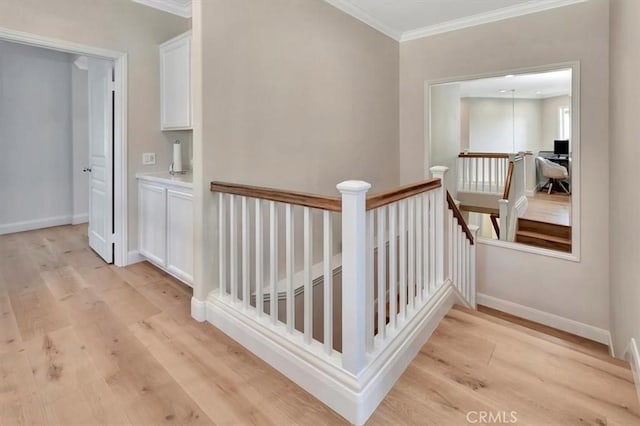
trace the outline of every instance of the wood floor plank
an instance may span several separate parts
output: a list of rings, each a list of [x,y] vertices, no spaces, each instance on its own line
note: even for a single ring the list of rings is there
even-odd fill
[[[16,349],[22,340],[9,298],[7,291],[0,291],[0,354],[16,350]]]
[[[45,405],[89,382],[95,382],[101,378],[86,350],[86,346],[80,342],[72,327],[65,328],[49,333],[39,338],[35,338],[25,343],[25,352],[30,361],[31,370],[39,392],[43,397]]]
[[[191,289],[146,262],[123,268],[106,265],[87,245],[86,226],[69,226],[24,233],[0,236],[0,425],[52,425],[271,424],[329,425],[346,424],[345,420],[212,325],[194,321],[190,314]],[[601,349],[554,332],[545,333],[457,307],[448,314],[370,419],[372,425],[466,425],[469,411],[517,412],[519,425],[640,425],[640,410],[628,364],[610,359]]]
[[[68,319],[60,308],[56,300],[44,283],[33,288],[21,291],[9,291],[9,296],[17,324],[23,341],[43,336],[48,333],[58,330],[69,325]]]
[[[63,394],[52,402],[46,404],[46,410],[52,419],[49,424],[60,426],[76,425],[125,426],[132,425],[121,406],[116,400],[113,394],[102,378],[92,382],[85,383]]]

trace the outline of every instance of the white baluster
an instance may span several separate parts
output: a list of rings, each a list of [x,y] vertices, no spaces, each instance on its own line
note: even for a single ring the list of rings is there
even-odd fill
[[[231,295],[234,302],[238,300],[238,267],[237,238],[236,195],[230,195],[230,200],[229,204],[230,212],[230,284]]]
[[[463,260],[463,249],[464,245],[463,238],[464,238],[461,231],[461,225],[462,224],[458,223],[456,228],[458,245],[457,245],[458,255],[457,253],[458,265],[458,269],[457,273],[458,281],[458,288],[462,293],[463,283],[463,274],[462,270]]]
[[[488,190],[490,193],[493,192],[493,177],[492,172],[494,159],[492,158],[490,159],[489,160],[488,168],[489,176],[489,190]]]
[[[423,299],[423,257],[423,250],[422,250],[424,241],[423,237],[422,216],[422,198],[418,196],[413,197],[415,202],[416,210],[415,218],[416,224],[416,235],[415,239],[416,243],[416,299],[419,304]]]
[[[433,191],[421,194],[423,204],[422,213],[423,231],[422,235],[423,245],[423,279],[422,279],[424,291],[423,298],[430,294],[430,279],[429,279],[431,272],[430,258],[432,251],[430,244],[430,230],[433,229],[429,223],[431,206],[430,202],[430,198],[433,193]]]
[[[377,277],[378,290],[377,294],[378,302],[378,336],[383,340],[386,335],[386,257],[386,207],[381,207],[376,210],[377,218],[377,237],[378,245],[377,262],[377,268],[378,272]]]
[[[262,200],[256,198],[255,203],[255,231],[256,235],[255,242],[255,273],[256,281],[255,279],[256,295],[256,306],[259,318],[262,315],[264,310],[263,289],[264,284],[263,253],[263,221]]]
[[[294,287],[295,265],[295,249],[294,245],[295,241],[294,237],[294,206],[290,204],[285,204],[285,229],[286,271],[286,280],[287,284],[286,291],[286,327],[288,332],[292,333],[294,329],[295,313]]]
[[[445,257],[442,253],[438,255],[436,248],[436,192],[430,190],[429,195],[429,199],[430,209],[428,213],[429,215],[429,245],[430,249],[429,268],[429,281],[430,293],[435,289],[436,283],[435,275],[436,273],[436,256],[440,256],[440,261],[445,261]]]
[[[249,223],[248,201],[246,197],[241,197],[241,205],[242,237],[242,293],[242,301],[244,309],[248,309],[250,305],[249,278],[250,273],[249,268],[250,257],[249,250],[250,242],[249,227]]]
[[[444,282],[444,257],[445,251],[444,236],[445,228],[444,219],[445,209],[447,205],[446,198],[446,191],[442,185],[441,187],[436,190],[435,201],[435,230],[436,234],[435,245],[435,250],[437,254],[436,269],[436,276],[435,274],[436,285],[439,286]],[[433,177],[438,178],[444,183],[448,168],[443,166],[435,166],[430,169]]]
[[[336,186],[342,194],[342,232],[343,254],[342,317],[342,367],[350,373],[357,376],[362,370],[366,364],[366,317],[365,313],[366,307],[365,293],[366,283],[365,259],[366,247],[366,194],[372,185],[361,181],[346,181]]]
[[[474,240],[474,244],[470,247],[469,262],[468,266],[470,271],[469,278],[469,302],[474,309],[476,309],[476,296],[477,292],[476,277],[476,260],[477,238],[479,227],[474,225],[470,225],[469,228],[472,234]]]
[[[395,329],[397,326],[396,315],[397,317],[397,203],[394,203],[389,206],[389,300],[390,322],[390,327]]]
[[[228,289],[227,272],[226,268],[227,264],[226,255],[227,252],[226,241],[227,230],[226,225],[225,194],[219,192],[219,204],[218,208],[219,230],[219,286],[222,290],[223,294],[228,294]]]
[[[478,168],[479,170],[478,163],[479,159],[477,158],[478,157],[474,158],[474,165],[475,183],[475,191],[478,192]]]
[[[323,248],[323,261],[324,279],[323,286],[324,308],[324,349],[327,354],[333,353],[333,270],[332,266],[333,248],[333,241],[332,218],[330,211],[323,211],[323,231],[324,235]]]
[[[408,206],[408,273],[408,307],[414,310],[415,304],[415,227],[415,202],[414,198],[410,198],[407,200]]]
[[[375,313],[374,280],[375,275],[374,266],[375,262],[374,255],[375,247],[374,232],[375,210],[366,211],[366,282],[365,295],[366,333],[366,339],[367,351],[373,350],[374,346],[375,320],[376,322]]]
[[[406,207],[406,200],[401,200],[399,203],[399,283],[400,305],[400,315],[401,319],[406,319],[407,295],[407,226],[406,222],[407,218]]]
[[[312,248],[313,242],[312,213],[310,208],[306,207],[304,209],[304,337],[305,343],[310,344],[313,337],[313,294],[312,283],[313,279],[312,274]]]
[[[453,281],[454,261],[454,218],[452,210],[448,209],[448,214],[447,232],[448,238],[447,240],[448,244],[448,264],[447,277]]]
[[[269,228],[270,236],[269,249],[270,261],[270,315],[272,324],[276,325],[278,320],[278,291],[277,287],[278,277],[278,223],[276,203],[272,201],[269,202],[270,218],[270,224]]]
[[[452,282],[457,288],[459,284],[458,271],[458,262],[459,264],[458,252],[458,225],[457,220],[454,216],[453,221],[453,239],[452,237],[453,246],[452,251],[453,249],[452,272]]]

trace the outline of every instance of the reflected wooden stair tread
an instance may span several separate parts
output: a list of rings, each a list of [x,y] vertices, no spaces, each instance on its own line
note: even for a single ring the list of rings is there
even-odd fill
[[[516,241],[518,242],[545,248],[559,250],[571,253],[572,245],[571,239],[539,233],[540,232],[526,231],[519,230],[516,234]]]

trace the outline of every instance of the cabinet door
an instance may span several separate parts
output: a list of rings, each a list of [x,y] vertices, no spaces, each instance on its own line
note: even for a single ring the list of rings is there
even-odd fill
[[[189,129],[192,127],[191,112],[191,34],[187,33],[160,46],[160,68],[161,90],[161,130]]]
[[[191,194],[172,190],[167,190],[167,269],[176,276],[189,284],[193,284],[193,206]]]
[[[139,230],[139,252],[144,256],[153,262],[161,266],[165,266],[166,262],[166,189],[163,187],[140,182],[138,188],[139,203],[138,207],[139,211],[139,218],[138,222]]]

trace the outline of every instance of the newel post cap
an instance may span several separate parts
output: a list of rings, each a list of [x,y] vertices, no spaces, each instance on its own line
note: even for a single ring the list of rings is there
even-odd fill
[[[444,166],[434,166],[430,168],[431,173],[435,175],[436,174],[445,174],[449,169],[448,167]]]
[[[336,187],[341,193],[345,194],[354,194],[359,193],[366,192],[372,187],[368,182],[356,180],[350,180],[339,183]]]

